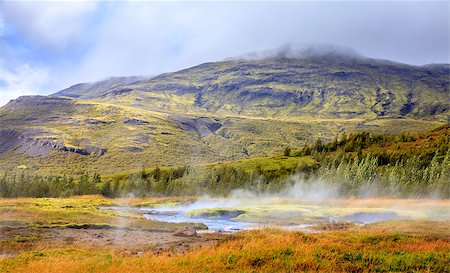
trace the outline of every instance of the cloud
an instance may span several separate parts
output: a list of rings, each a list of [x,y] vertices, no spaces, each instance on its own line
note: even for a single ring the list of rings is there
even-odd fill
[[[76,51],[84,45],[91,32],[88,29],[99,4],[94,2],[66,2],[62,3],[50,2],[23,2],[3,1],[0,5],[0,106],[19,96],[26,95],[47,94],[69,83],[60,80],[61,76],[70,74],[67,63],[71,63],[71,58],[67,56]]]
[[[364,57],[351,48],[339,46],[334,44],[293,44],[289,43],[274,49],[267,50],[247,53],[237,56],[231,58],[229,59],[242,60],[256,60],[268,58],[281,58],[298,59],[302,59],[320,56],[332,56],[336,57],[345,58],[359,59]]]
[[[221,60],[248,52],[271,49],[287,43],[307,44],[312,43],[336,44],[352,48],[363,55],[415,64],[423,64],[435,62],[448,62],[448,15],[441,11],[445,3],[380,3],[290,2],[279,3],[267,2],[187,2],[120,2],[107,5],[108,17],[97,26],[97,35],[92,47],[87,51],[74,76],[90,81],[110,76],[131,75],[151,75],[185,68],[205,62]]]
[[[155,2],[126,2],[122,1],[98,2],[21,2],[3,1],[0,5],[0,34],[3,19],[4,37],[0,36],[0,60],[9,72],[20,71],[24,65],[35,71],[47,71],[47,82],[34,87],[35,92],[47,94],[80,82],[93,81],[112,76],[141,75],[152,75],[182,69],[205,62],[221,60],[250,52],[272,49],[288,43],[301,44],[319,43],[334,44],[352,48],[364,56],[387,59],[414,64],[421,64],[449,62],[449,27],[448,2],[263,2],[177,2],[173,1]]]
[[[98,4],[95,2],[39,2],[17,1],[4,1],[1,5],[2,12],[6,20],[16,28],[22,35],[26,39],[50,50],[65,50],[78,45],[89,27],[90,19],[96,10]]]
[[[4,34],[5,27],[3,19],[0,13],[0,36],[1,38]]]
[[[9,101],[23,95],[34,95],[38,94],[38,91],[43,89],[49,79],[49,75],[47,70],[45,69],[29,66],[31,65],[24,64],[12,70],[6,68],[5,65],[0,63],[0,73],[1,77],[0,82],[0,106],[5,104]]]
[[[80,77],[91,80],[114,75],[152,75],[184,68],[204,62],[218,60],[242,52],[238,46],[230,46],[233,34],[239,27],[238,22],[232,18],[227,18],[232,12],[232,6],[224,5],[221,9],[207,3],[194,3],[186,4],[174,2],[152,3],[131,2],[114,4],[110,7],[108,20],[103,21],[97,28],[99,33],[95,38],[95,42],[80,65],[79,69]]]

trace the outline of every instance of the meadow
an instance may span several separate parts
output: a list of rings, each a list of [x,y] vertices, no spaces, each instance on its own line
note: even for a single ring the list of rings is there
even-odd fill
[[[100,210],[100,206],[110,205],[135,206],[152,206],[193,202],[194,197],[131,199],[109,199],[98,196],[84,196],[69,198],[21,198],[0,200],[0,212],[2,216],[0,235],[0,272],[7,272],[290,272],[449,272],[450,246],[449,220],[397,220],[365,225],[324,224],[307,231],[289,231],[271,228],[244,231],[232,234],[220,234],[200,233],[195,237],[177,237],[172,234],[181,224],[160,223],[142,219],[142,215],[131,212]],[[361,200],[342,200],[347,205],[364,205],[368,207],[377,204],[388,206],[399,203],[416,208],[440,206],[444,209],[450,205],[447,200],[433,201],[379,199]]]

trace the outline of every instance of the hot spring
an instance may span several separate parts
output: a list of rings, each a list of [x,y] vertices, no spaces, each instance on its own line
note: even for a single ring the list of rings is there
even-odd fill
[[[201,223],[207,226],[210,232],[234,232],[242,230],[270,227],[277,227],[292,230],[307,230],[324,223],[351,223],[363,225],[392,220],[417,220],[421,219],[442,220],[450,219],[449,206],[448,202],[429,200],[403,199],[335,199],[315,201],[309,200],[301,200],[290,198],[264,196],[266,197],[248,198],[241,197],[227,198],[201,198],[191,203],[166,205],[162,204],[152,207],[103,207],[103,209],[124,210],[133,210],[141,213],[149,220],[173,223]]]

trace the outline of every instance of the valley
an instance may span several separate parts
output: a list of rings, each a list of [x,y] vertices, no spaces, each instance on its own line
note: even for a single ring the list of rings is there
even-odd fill
[[[275,51],[263,58],[237,58],[198,66],[153,77],[116,77],[93,83],[78,84],[48,96],[22,96],[0,108],[0,272],[146,272],[150,271],[167,272],[298,272],[447,272],[449,255],[450,141],[449,115],[450,111],[448,65],[415,66],[333,52],[294,57]]]

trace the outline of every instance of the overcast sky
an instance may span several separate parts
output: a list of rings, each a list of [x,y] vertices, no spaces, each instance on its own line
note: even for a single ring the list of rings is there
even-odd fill
[[[287,43],[307,44],[312,43],[335,44],[350,47],[365,56],[392,60],[417,65],[432,63],[449,63],[449,1],[379,2],[260,2],[256,1],[238,2],[178,2],[174,1],[158,2],[33,2],[1,1],[0,6],[0,106],[21,95],[40,94],[49,94],[77,83],[98,80],[111,76],[144,75],[154,75],[164,72],[173,71],[209,61],[216,61],[245,53],[275,48]]]

